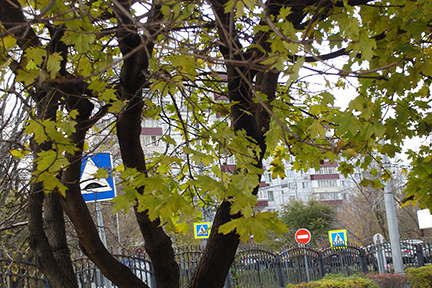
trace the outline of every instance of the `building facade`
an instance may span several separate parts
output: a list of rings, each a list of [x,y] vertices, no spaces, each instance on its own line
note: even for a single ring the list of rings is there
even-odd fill
[[[292,170],[292,165],[288,164],[285,165],[285,171],[286,177],[283,179],[279,178],[273,179],[271,173],[265,172],[262,179],[261,186],[258,193],[258,206],[264,211],[274,212],[280,210],[282,206],[294,200],[306,201],[315,200],[335,206],[337,208],[341,206],[349,191],[353,184],[351,180],[343,177],[337,170],[337,163],[324,162],[318,170],[312,169],[306,171],[296,171]],[[268,165],[264,167],[268,172]]]

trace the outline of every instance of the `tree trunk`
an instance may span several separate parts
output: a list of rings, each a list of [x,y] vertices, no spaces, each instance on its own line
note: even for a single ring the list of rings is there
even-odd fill
[[[209,239],[203,254],[192,277],[188,286],[190,288],[198,288],[202,287],[211,288],[221,288],[224,286],[225,280],[232,263],[234,260],[235,254],[240,241],[237,233],[233,232],[226,235],[218,233],[218,229],[221,225],[230,221],[234,217],[229,213],[231,204],[227,201],[224,201],[219,207],[215,216]]]
[[[251,145],[258,145],[261,150],[255,157],[257,167],[262,167],[262,161],[266,150],[265,135],[269,127],[270,117],[266,109],[260,104],[255,104],[253,88],[266,94],[269,103],[274,99],[279,73],[275,71],[256,71],[246,65],[242,66],[227,65],[228,85],[228,98],[233,105],[231,109],[232,125],[234,131],[245,131],[247,136],[251,138]],[[239,242],[239,236],[234,232],[224,235],[217,233],[220,226],[242,215],[230,215],[230,201],[224,201],[218,208],[207,245],[189,285],[189,288],[211,287],[222,288],[230,267],[234,259]],[[232,13],[225,13],[225,7],[223,2],[210,0],[213,9],[218,16],[217,25],[221,43],[220,48],[225,60],[236,60],[236,62],[252,63],[262,55],[261,53],[239,52],[243,49],[235,32],[236,31],[230,18]],[[269,48],[265,41],[269,35],[261,35],[255,39],[264,49]],[[256,195],[259,187],[255,187],[250,193]]]
[[[115,13],[121,28],[117,34],[121,52],[125,56],[134,49],[142,45],[141,49],[124,61],[120,77],[120,84],[118,88],[118,94],[122,100],[128,100],[128,104],[120,114],[117,121],[117,134],[123,163],[126,168],[134,168],[143,173],[147,173],[144,154],[141,145],[140,137],[141,131],[141,116],[143,109],[143,89],[148,80],[146,75],[152,54],[154,44],[153,40],[158,36],[159,22],[163,18],[159,6],[153,5],[148,19],[150,39],[141,36],[133,29],[130,15],[126,15],[125,11],[130,12],[130,1],[121,1],[122,9],[116,6]],[[152,261],[157,288],[178,288],[180,275],[178,265],[175,261],[171,238],[165,233],[158,219],[150,221],[147,212],[138,212],[135,206],[136,218],[145,242],[145,248]],[[143,186],[137,192],[142,193]]]
[[[58,199],[59,195],[56,193],[51,193],[46,195],[43,203],[44,209],[44,229],[53,252],[57,263],[62,271],[64,271],[67,277],[67,281],[71,283],[77,283],[70,255],[70,251],[67,242],[63,209]]]

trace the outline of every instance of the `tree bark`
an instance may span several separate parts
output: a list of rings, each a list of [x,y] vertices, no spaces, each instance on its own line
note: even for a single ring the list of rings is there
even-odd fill
[[[132,17],[125,13],[130,11],[130,1],[120,1],[121,7],[116,6],[114,10],[119,23],[121,23],[117,37],[121,51],[124,56],[141,45],[141,49],[124,61],[120,77],[120,84],[118,88],[118,93],[122,100],[128,100],[128,104],[120,114],[117,121],[117,135],[124,166],[128,168],[134,168],[143,173],[147,173],[144,154],[140,141],[141,127],[141,116],[143,109],[143,100],[142,89],[148,83],[147,75],[155,40],[159,32],[160,26],[159,22],[162,18],[160,6],[153,4],[147,23],[149,28],[147,36],[142,38],[133,27]],[[158,219],[150,221],[147,212],[139,212],[135,206],[136,218],[145,242],[145,248],[152,261],[157,288],[178,288],[180,275],[179,269],[174,257],[174,252],[171,239],[164,231]],[[142,194],[143,186],[137,190]]]
[[[77,281],[72,264],[70,252],[67,242],[64,215],[61,205],[57,197],[61,195],[57,193],[51,193],[46,195],[43,203],[44,209],[44,229],[47,236],[49,245],[52,249],[56,262],[61,270],[64,271],[67,277],[66,281],[75,284],[77,288]]]

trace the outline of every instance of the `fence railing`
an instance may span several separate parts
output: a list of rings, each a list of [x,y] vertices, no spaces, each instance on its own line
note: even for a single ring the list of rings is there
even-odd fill
[[[28,254],[15,252],[8,252],[0,250],[0,287],[11,288],[20,288],[24,287],[35,288],[48,288],[50,287],[48,283],[41,272],[37,268],[34,260],[32,256]]]
[[[347,246],[323,249],[316,249],[305,247],[283,247],[280,251],[274,252],[270,248],[257,244],[241,245],[238,249],[225,284],[225,288],[262,287],[284,287],[289,283],[307,282],[320,279],[329,273],[338,273],[349,275],[360,272],[366,273],[370,272],[387,273],[394,271],[390,243],[382,243],[361,248]],[[6,253],[0,250],[0,287],[11,288],[21,288],[25,287],[50,288],[49,284],[37,268],[31,255],[19,253]],[[96,266],[85,255],[79,254],[72,257],[76,276],[80,288],[116,287],[102,275]],[[132,255],[123,251],[112,252],[117,260],[130,268],[134,274],[152,288],[156,288],[152,264],[146,253]],[[179,265],[180,273],[180,287],[186,287],[193,273],[204,250],[203,246],[183,246],[176,248],[176,260]],[[432,262],[432,243],[421,243],[406,241],[401,241],[401,250],[404,267],[419,267]]]

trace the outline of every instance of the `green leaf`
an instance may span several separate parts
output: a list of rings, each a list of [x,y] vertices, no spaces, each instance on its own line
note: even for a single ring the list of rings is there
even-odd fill
[[[321,120],[317,120],[311,125],[310,125],[308,129],[312,138],[319,137],[325,138],[325,133],[326,133],[324,128],[320,121]]]
[[[77,123],[76,121],[66,121],[58,123],[61,130],[63,132],[68,136],[72,135],[71,134],[76,132],[76,128],[74,127],[78,124]]]
[[[319,94],[322,96],[322,104],[324,105],[329,104],[334,105],[334,101],[335,99],[334,95],[333,95],[330,93],[326,91]]]
[[[44,172],[38,176],[37,181],[38,182],[42,182],[44,187],[44,191],[45,193],[49,193],[57,191],[64,197],[66,196],[67,187],[62,184],[58,179],[48,172]]]
[[[87,57],[83,56],[84,57],[81,57],[78,63],[77,70],[80,74],[84,77],[91,75],[93,71],[93,67],[92,64]]]
[[[47,53],[46,49],[41,48],[37,47],[30,47],[32,48],[28,48],[26,51],[27,58],[33,60],[38,66],[42,66],[42,64],[47,55]]]
[[[47,140],[48,140],[48,136],[45,134],[44,125],[41,123],[34,120],[29,120],[27,125],[24,130],[26,134],[34,134],[34,139],[36,142],[36,143],[40,144]]]
[[[257,2],[257,0],[243,0],[244,4],[245,2],[246,7],[247,7],[252,10],[253,10]]]
[[[103,92],[107,89],[107,83],[100,80],[93,80],[95,81],[91,81],[91,82],[88,87],[88,88],[94,92]]]
[[[113,213],[117,213],[121,211],[122,210],[125,212],[123,213],[129,214],[130,210],[130,207],[134,206],[136,202],[135,200],[132,200],[127,197],[128,196],[122,195],[118,195],[111,201],[114,202],[114,206]]]
[[[16,43],[16,39],[12,36],[8,36],[10,35],[1,38],[2,45],[5,51],[6,51],[13,47]]]
[[[107,170],[103,168],[98,168],[96,173],[93,174],[93,176],[97,179],[108,178],[109,176],[109,174]]]
[[[40,70],[36,69],[28,70],[19,69],[21,70],[18,70],[18,76],[17,74],[16,79],[18,82],[22,82],[27,86],[28,86],[34,83],[36,79],[39,75],[40,74]]]
[[[88,52],[91,48],[91,44],[95,41],[96,38],[94,34],[83,32],[77,32],[67,31],[63,37],[62,36],[62,40],[65,44],[69,45],[73,45],[75,49],[78,53],[84,53]]]
[[[45,151],[38,152],[38,156],[36,160],[37,166],[37,170],[40,171],[44,171],[46,170],[51,173],[54,172],[59,172],[62,168],[67,166],[69,163],[67,159],[58,155],[57,151],[53,150],[49,150]]]
[[[208,155],[198,151],[192,149],[188,147],[183,147],[183,151],[187,154],[191,155],[191,159],[197,164],[198,164],[202,163],[205,167],[206,166],[210,164],[213,163],[214,159],[211,155]]]
[[[54,53],[50,55],[49,56],[46,68],[50,75],[51,79],[55,79],[61,67],[60,68],[60,64],[63,59],[63,57],[58,53]]]

